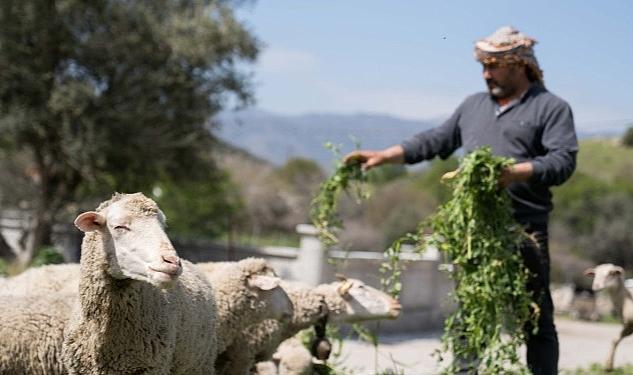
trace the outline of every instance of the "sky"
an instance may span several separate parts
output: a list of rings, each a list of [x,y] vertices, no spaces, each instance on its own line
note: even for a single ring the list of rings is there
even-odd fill
[[[259,0],[239,8],[237,16],[265,44],[257,63],[250,68],[254,75],[257,108],[279,114],[296,115],[308,113],[380,113],[408,119],[437,120],[447,117],[466,96],[485,89],[480,66],[473,58],[473,43],[504,25],[511,25],[539,41],[534,50],[544,73],[546,88],[571,104],[578,128],[586,130],[620,127],[633,122],[633,0],[599,1],[543,0],[521,1],[428,1],[320,0],[316,1],[284,0]]]

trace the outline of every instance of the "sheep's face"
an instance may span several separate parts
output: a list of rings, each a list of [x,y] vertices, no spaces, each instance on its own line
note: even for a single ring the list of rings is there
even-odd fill
[[[118,279],[131,279],[148,282],[162,288],[172,285],[182,271],[180,260],[174,248],[164,230],[164,216],[153,201],[141,195],[146,206],[139,208],[137,204],[139,200],[138,194],[132,194],[129,199],[123,198],[114,202],[99,212],[88,212],[80,214],[75,221],[75,225],[85,232],[97,230],[101,232],[108,261],[108,271],[111,276]]]
[[[594,278],[592,288],[595,292],[604,289],[615,289],[624,284],[624,272],[623,268],[612,264],[602,264],[593,268],[587,269],[584,274]]]
[[[291,318],[294,310],[290,299],[284,290],[280,285],[281,279],[271,272],[266,271],[252,274],[247,277],[247,283],[251,293],[251,298],[253,298],[253,307],[259,310],[262,317],[266,319],[272,319],[286,321]]]
[[[357,279],[344,279],[335,284],[338,294],[344,301],[346,311],[338,315],[331,315],[332,320],[349,322],[356,321],[383,319],[396,319],[399,315],[401,310],[401,306],[399,302],[387,294],[372,287]]]

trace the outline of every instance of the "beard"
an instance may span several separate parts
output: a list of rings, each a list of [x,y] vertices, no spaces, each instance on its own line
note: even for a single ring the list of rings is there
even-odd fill
[[[510,97],[515,94],[517,90],[516,85],[509,83],[499,84],[501,83],[491,79],[486,80],[486,84],[488,88],[489,93],[495,98],[502,99]]]

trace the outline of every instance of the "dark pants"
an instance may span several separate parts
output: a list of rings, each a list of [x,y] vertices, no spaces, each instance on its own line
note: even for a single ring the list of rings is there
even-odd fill
[[[533,336],[531,326],[526,327],[527,335],[527,365],[534,375],[544,375],[557,374],[559,351],[558,339],[553,317],[554,309],[549,287],[550,259],[549,261],[547,224],[528,224],[525,231],[538,241],[526,240],[521,245],[520,250],[525,266],[535,275],[528,282],[527,288],[531,292],[540,309],[540,316],[538,322],[538,332]]]

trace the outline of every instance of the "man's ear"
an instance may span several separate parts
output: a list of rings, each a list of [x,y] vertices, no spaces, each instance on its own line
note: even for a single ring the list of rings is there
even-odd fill
[[[85,212],[81,214],[75,219],[74,223],[77,228],[84,232],[88,232],[96,230],[102,228],[105,224],[106,221],[103,215],[93,211]]]

